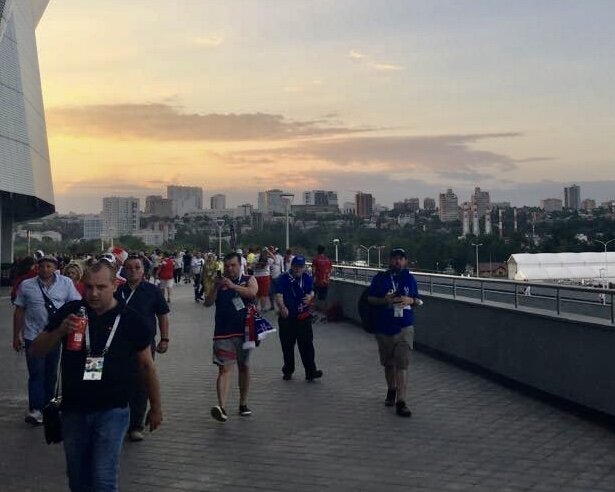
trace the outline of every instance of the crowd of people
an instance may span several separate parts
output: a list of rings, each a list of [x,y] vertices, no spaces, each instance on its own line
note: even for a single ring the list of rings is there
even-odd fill
[[[129,253],[118,247],[100,255],[72,259],[48,255],[40,251],[16,265],[13,276],[13,349],[26,352],[28,375],[28,406],[25,422],[36,427],[43,424],[45,410],[61,392],[61,428],[71,491],[117,490],[118,463],[123,441],[143,441],[146,425],[153,432],[163,421],[159,384],[154,361],[156,355],[168,352],[170,340],[170,306],[176,284],[192,284],[194,301],[215,309],[211,360],[219,368],[216,384],[217,401],[210,413],[218,422],[228,421],[227,403],[233,369],[237,365],[240,396],[238,415],[249,417],[250,353],[266,337],[277,330],[282,352],[282,380],[292,380],[295,373],[295,345],[299,351],[306,381],[312,382],[324,376],[317,364],[313,340],[313,323],[326,318],[328,288],[333,265],[320,245],[309,272],[307,258],[271,246],[232,251],[219,259],[213,252],[184,251],[173,253],[161,251]],[[389,271],[375,276],[369,291],[369,302],[378,313],[376,337],[387,384],[386,406],[396,406],[397,414],[408,418],[411,414],[406,402],[407,369],[413,342],[413,306],[419,298],[415,279],[407,269],[407,256],[402,249],[392,250]],[[265,314],[275,311],[277,320]]]

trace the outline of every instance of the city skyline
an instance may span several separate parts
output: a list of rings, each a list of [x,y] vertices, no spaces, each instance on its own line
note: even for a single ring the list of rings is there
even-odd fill
[[[576,182],[585,190],[583,198],[610,199],[615,183],[611,169],[615,145],[608,137],[615,129],[608,103],[615,97],[615,69],[610,62],[615,5],[603,2],[520,1],[513,3],[484,1],[388,1],[385,8],[374,2],[341,0],[324,8],[317,3],[261,1],[210,3],[182,0],[172,5],[158,0],[132,4],[111,0],[102,5],[68,0],[52,2],[37,32],[57,209],[61,212],[92,212],[103,195],[124,194],[140,197],[159,193],[170,183],[201,186],[210,194],[225,193],[230,203],[252,202],[258,190],[278,187],[298,194],[305,189],[338,190],[340,203],[350,200],[355,189],[375,195],[384,206],[411,196],[432,197],[452,186],[460,196],[468,196],[475,186],[490,190],[493,199],[531,206]]]

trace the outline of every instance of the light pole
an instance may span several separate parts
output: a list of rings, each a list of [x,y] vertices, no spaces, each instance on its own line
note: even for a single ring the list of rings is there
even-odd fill
[[[378,249],[378,268],[381,268],[381,250],[385,248],[385,246],[375,246],[376,249]]]
[[[367,265],[369,268],[370,264],[370,250],[376,247],[377,246],[373,246],[367,247],[363,245],[359,245],[360,247],[361,248],[365,250],[367,254]]]
[[[285,200],[286,208],[286,249],[287,251],[290,247],[289,234],[289,215],[290,207],[293,197],[294,199],[294,194],[290,193],[281,193],[281,198]]]
[[[221,240],[222,234],[222,229],[224,225],[225,221],[222,219],[218,219],[217,218],[216,223],[218,227],[219,237],[219,259],[222,258],[222,244]]]
[[[333,242],[335,247],[335,259],[336,265],[339,261],[338,254],[338,248],[340,241],[340,239],[336,239],[338,238],[334,239],[333,238]]]
[[[596,240],[596,239],[593,241],[601,244],[604,246],[605,260],[605,276],[607,280],[606,281],[608,284],[608,255],[607,250],[608,244],[609,244],[614,241],[615,241],[615,238],[605,242],[600,240]]]
[[[479,263],[478,248],[484,244],[480,243],[477,244],[475,243],[470,243],[475,247],[476,253],[476,277],[478,277],[480,276],[479,271]]]

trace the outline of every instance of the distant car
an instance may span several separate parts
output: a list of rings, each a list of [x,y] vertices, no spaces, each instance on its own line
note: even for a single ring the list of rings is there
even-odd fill
[[[366,267],[368,266],[366,261],[362,260],[358,260],[353,262],[353,266]]]

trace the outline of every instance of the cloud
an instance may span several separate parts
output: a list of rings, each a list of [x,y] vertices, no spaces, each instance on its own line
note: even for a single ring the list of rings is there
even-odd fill
[[[340,135],[371,131],[371,128],[350,128],[342,126],[332,126],[322,121],[298,121],[290,120],[281,115],[261,113],[227,114],[213,114],[183,113],[179,107],[160,103],[146,104],[91,105],[87,106],[49,108],[47,112],[50,132],[76,136],[105,137],[129,139],[148,139],[166,141],[229,141],[274,140]]]
[[[484,140],[521,137],[521,133],[509,132],[504,133],[421,136],[364,136],[306,141],[299,142],[293,145],[275,149],[233,152],[230,156],[235,165],[241,165],[242,159],[250,160],[267,156],[275,161],[318,161],[327,163],[333,169],[348,168],[348,171],[360,173],[384,172],[391,173],[405,173],[413,171],[435,175],[449,173],[447,177],[459,179],[467,172],[468,179],[479,177],[476,173],[511,171],[515,169],[518,161],[509,156],[490,151],[473,148],[472,145]],[[479,176],[488,177],[487,173]]]
[[[375,61],[370,61],[371,57],[365,54],[358,52],[354,50],[350,50],[348,57],[355,61],[360,62],[372,70],[390,72],[403,71],[404,67],[398,64],[386,63]]]
[[[197,37],[193,38],[192,43],[197,46],[210,48],[214,48],[219,46],[223,43],[223,39],[221,36],[217,36],[213,35],[215,36],[211,36]]]
[[[371,67],[376,70],[381,71],[399,71],[404,70],[404,67],[400,65],[389,64],[385,63],[371,63],[370,66]]]
[[[366,58],[366,55],[363,54],[354,50],[351,50],[348,55],[351,59],[358,60],[360,60]]]

